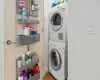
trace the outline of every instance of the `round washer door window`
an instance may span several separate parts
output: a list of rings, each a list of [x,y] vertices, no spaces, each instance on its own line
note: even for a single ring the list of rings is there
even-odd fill
[[[58,12],[56,12],[52,14],[50,22],[51,23],[51,27],[54,31],[58,31],[62,26],[62,22],[63,20],[61,14]]]
[[[50,60],[52,68],[56,71],[58,71],[61,67],[61,57],[59,53],[56,49],[52,49],[50,53]]]

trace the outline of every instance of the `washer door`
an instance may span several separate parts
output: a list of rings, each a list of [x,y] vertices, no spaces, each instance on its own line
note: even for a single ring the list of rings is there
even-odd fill
[[[58,71],[61,67],[61,57],[59,53],[56,49],[52,49],[50,52],[50,61],[52,68],[56,71]]]
[[[51,27],[54,31],[58,31],[62,26],[63,19],[61,14],[59,13],[61,12],[53,12],[52,14],[51,12],[50,23]]]

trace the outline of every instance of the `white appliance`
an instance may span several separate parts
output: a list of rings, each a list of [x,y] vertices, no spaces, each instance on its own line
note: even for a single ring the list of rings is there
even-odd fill
[[[65,80],[65,77],[67,80],[68,74],[68,45],[66,44],[64,44],[56,42],[50,40],[49,43],[49,72],[58,80]]]
[[[66,3],[62,3],[52,8],[51,9],[49,16],[49,38],[50,40],[62,43],[64,43],[64,44],[68,42],[68,3],[64,2]]]

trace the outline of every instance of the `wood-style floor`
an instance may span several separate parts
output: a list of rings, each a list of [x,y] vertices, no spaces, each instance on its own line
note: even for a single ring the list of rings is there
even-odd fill
[[[43,79],[44,80],[57,80],[55,79],[54,78],[50,73],[47,73]]]

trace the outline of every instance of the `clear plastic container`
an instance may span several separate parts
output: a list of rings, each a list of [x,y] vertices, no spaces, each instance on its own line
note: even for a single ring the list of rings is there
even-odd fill
[[[30,36],[30,27],[28,26],[24,26],[24,35],[28,36],[29,34]]]

